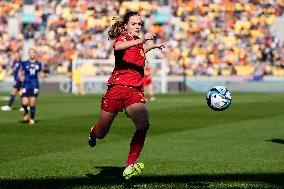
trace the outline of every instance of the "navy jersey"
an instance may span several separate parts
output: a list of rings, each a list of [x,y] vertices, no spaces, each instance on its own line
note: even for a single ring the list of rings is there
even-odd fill
[[[29,60],[22,62],[22,64],[21,69],[22,69],[24,73],[24,77],[23,88],[30,89],[35,88],[39,88],[39,83],[38,74],[42,69],[42,63],[38,61],[32,62]]]
[[[14,80],[18,82],[19,81],[20,81],[19,75],[19,71],[21,67],[22,61],[21,60],[17,60],[17,61],[12,62],[11,66],[13,70],[13,74]]]

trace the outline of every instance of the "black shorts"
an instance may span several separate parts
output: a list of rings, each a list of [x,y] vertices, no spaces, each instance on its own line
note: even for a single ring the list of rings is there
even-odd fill
[[[20,90],[22,87],[22,82],[20,81],[15,81],[17,82],[13,85],[13,89],[14,88],[18,90]]]
[[[22,91],[22,97],[37,97],[39,93],[39,88],[23,88]]]

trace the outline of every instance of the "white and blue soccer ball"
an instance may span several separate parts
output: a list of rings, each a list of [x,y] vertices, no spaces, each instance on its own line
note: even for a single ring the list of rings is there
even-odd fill
[[[216,111],[223,111],[229,107],[232,101],[231,93],[230,92],[226,87],[222,86],[216,86],[212,88],[208,91],[206,98],[207,103],[210,108]]]

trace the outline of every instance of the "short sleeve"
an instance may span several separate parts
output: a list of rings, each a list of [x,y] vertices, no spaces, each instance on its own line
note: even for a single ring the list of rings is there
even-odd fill
[[[23,70],[22,71],[24,70],[24,66],[25,62],[23,61],[20,62],[19,70]]]
[[[122,34],[123,35],[120,35],[116,38],[114,43],[113,46],[114,48],[117,42],[121,42],[126,41],[126,36]]]
[[[43,63],[39,62],[39,71],[38,69],[39,72],[42,71],[42,64]]]

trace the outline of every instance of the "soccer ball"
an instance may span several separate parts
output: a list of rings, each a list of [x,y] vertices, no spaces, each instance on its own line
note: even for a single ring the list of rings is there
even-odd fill
[[[208,91],[206,98],[207,103],[210,108],[216,111],[222,111],[226,109],[230,106],[232,99],[230,91],[225,87],[223,86],[216,86],[212,88]]]

